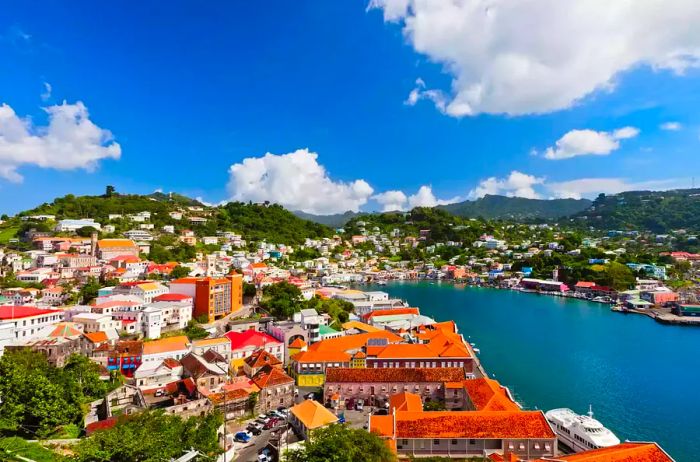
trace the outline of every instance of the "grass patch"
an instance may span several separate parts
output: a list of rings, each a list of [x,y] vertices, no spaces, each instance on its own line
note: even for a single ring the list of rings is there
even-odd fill
[[[22,461],[16,456],[21,456],[39,462],[45,462],[64,461],[66,459],[60,455],[44,447],[37,443],[30,443],[19,437],[10,437],[6,438],[0,438],[0,460],[15,461]]]
[[[0,244],[6,244],[8,243],[10,239],[15,238],[16,233],[19,229],[19,227],[8,227],[6,228],[1,228],[0,231]]]

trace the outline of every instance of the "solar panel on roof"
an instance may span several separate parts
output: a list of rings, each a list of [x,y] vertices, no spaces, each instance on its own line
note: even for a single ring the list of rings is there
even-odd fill
[[[388,340],[385,338],[369,338],[367,344],[369,346],[384,346],[388,345]]]

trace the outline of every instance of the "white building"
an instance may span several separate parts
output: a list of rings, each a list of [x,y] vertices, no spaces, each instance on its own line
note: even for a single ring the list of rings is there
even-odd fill
[[[55,227],[55,232],[74,232],[79,229],[85,227],[92,227],[99,231],[101,229],[101,225],[92,219],[67,219],[59,221]]]
[[[16,306],[4,305],[0,307],[0,337],[10,337],[13,341],[34,339],[39,337],[39,332],[44,328],[63,321],[65,315],[62,311],[51,309],[44,309],[31,306]]]

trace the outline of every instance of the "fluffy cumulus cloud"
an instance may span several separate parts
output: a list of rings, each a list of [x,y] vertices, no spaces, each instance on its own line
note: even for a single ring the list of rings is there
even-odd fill
[[[268,153],[261,157],[246,158],[242,162],[234,164],[230,167],[228,189],[232,200],[260,202],[267,201],[280,204],[291,210],[299,210],[310,213],[321,214],[341,213],[349,210],[356,211],[373,195],[373,188],[365,181],[360,179],[349,182],[335,181],[330,178],[325,168],[317,162],[317,154],[306,149],[300,149],[294,152],[279,155]]]
[[[386,21],[401,23],[406,38],[416,51],[443,65],[453,78],[450,91],[428,90],[420,82],[406,102],[415,104],[419,99],[429,99],[444,113],[457,117],[486,113],[503,113],[513,115],[550,112],[567,108],[596,90],[611,90],[619,73],[642,65],[679,74],[700,63],[700,10],[696,0],[676,0],[665,2],[654,0],[619,1],[599,0],[576,1],[542,0],[371,0],[369,7],[382,9]]]
[[[404,209],[408,200],[406,194],[398,190],[391,190],[376,195],[372,197],[376,202],[382,206],[382,212],[405,210]]]
[[[554,198],[573,198],[578,199],[584,197],[593,197],[600,193],[613,194],[626,191],[641,190],[662,190],[675,189],[684,187],[682,179],[668,179],[631,182],[623,178],[582,178],[574,180],[548,183],[546,187]]]
[[[101,159],[118,159],[121,154],[121,146],[114,140],[110,131],[100,128],[90,120],[88,111],[82,102],[72,104],[64,103],[44,108],[48,115],[48,125],[39,127],[33,125],[29,119],[18,116],[12,108],[6,104],[0,105],[0,177],[13,182],[21,182],[23,178],[17,170],[24,165],[30,165],[61,170],[71,170],[80,168],[90,171],[94,170]]]
[[[620,147],[620,140],[632,138],[638,135],[639,131],[637,128],[628,126],[609,132],[586,129],[580,130],[572,130],[568,132],[556,142],[554,147],[548,147],[544,153],[544,158],[552,160],[560,160],[585,155],[607,155],[616,150]]]
[[[534,189],[538,185],[542,185],[545,180],[543,177],[538,177],[517,171],[512,171],[508,176],[503,178],[491,177],[481,181],[475,188],[470,191],[469,196],[473,200],[488,195],[503,195],[511,197],[520,197],[536,199],[542,196]]]
[[[456,202],[463,200],[458,196],[447,199],[438,199],[432,191],[432,187],[428,185],[424,185],[419,188],[417,192],[407,196],[404,192],[397,190],[392,190],[377,194],[371,198],[382,206],[382,211],[400,211],[417,207],[433,207],[439,205],[443,205]]]
[[[660,127],[662,130],[671,131],[678,131],[682,129],[682,124],[678,122],[674,122],[672,121],[670,122],[666,122],[661,124]]]

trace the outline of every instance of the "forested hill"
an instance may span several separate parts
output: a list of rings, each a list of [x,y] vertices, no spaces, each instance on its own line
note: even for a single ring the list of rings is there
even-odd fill
[[[557,219],[576,214],[586,209],[591,205],[591,201],[587,199],[552,199],[548,200],[538,199],[530,199],[518,197],[509,197],[497,195],[487,195],[482,198],[474,200],[440,206],[437,207],[458,216],[470,218],[482,217],[488,219],[535,220],[546,220]]]
[[[248,240],[265,240],[272,243],[301,244],[307,238],[331,237],[334,231],[327,226],[300,218],[279,205],[233,202],[216,207],[208,207],[193,199],[177,194],[154,193],[149,195],[121,194],[109,189],[103,196],[83,196],[67,195],[18,214],[0,225],[0,236],[11,238],[31,227],[48,230],[53,224],[29,220],[25,217],[40,215],[54,215],[57,220],[66,219],[91,218],[104,225],[109,223],[116,227],[116,235],[139,226],[127,218],[128,215],[146,211],[151,213],[150,223],[154,224],[155,232],[160,231],[164,225],[172,225],[177,233],[185,229],[191,229],[199,236],[213,236],[218,231],[229,231],[242,234]],[[206,223],[194,224],[189,221],[190,217],[206,218]],[[169,215],[174,211],[183,212],[183,218],[178,220]],[[121,217],[113,217],[110,221],[110,215],[121,215]]]
[[[18,213],[18,216],[45,215],[55,215],[57,219],[72,218],[92,218],[98,221],[108,220],[109,215],[120,214],[132,214],[144,211],[154,213],[166,213],[182,207],[195,206],[204,207],[201,203],[185,196],[174,193],[169,194],[161,193],[154,193],[149,195],[121,194],[114,191],[108,191],[104,195],[96,196],[77,196],[70,194],[56,199],[52,202],[43,204],[33,209]]]
[[[695,232],[700,231],[700,189],[686,189],[667,191],[633,191],[610,195],[601,194],[593,203],[590,208],[577,214],[575,218],[580,223],[600,229],[639,230],[646,230],[658,233],[664,233],[676,229],[687,229]]]

